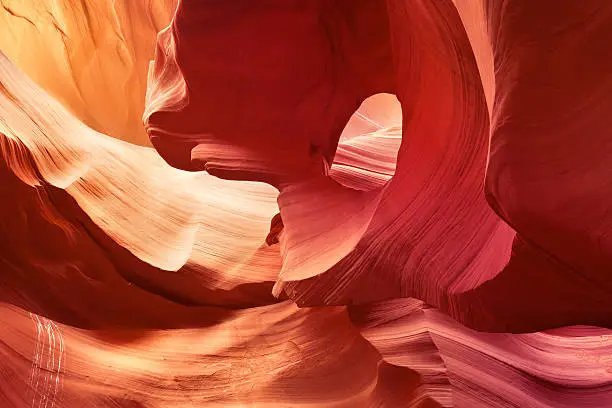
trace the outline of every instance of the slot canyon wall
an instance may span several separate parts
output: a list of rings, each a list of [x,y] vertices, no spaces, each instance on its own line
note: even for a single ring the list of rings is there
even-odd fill
[[[608,0],[257,0],[1,0],[0,13],[0,407],[76,408],[87,407],[429,407],[612,408],[612,134],[608,123],[612,108],[612,5]]]

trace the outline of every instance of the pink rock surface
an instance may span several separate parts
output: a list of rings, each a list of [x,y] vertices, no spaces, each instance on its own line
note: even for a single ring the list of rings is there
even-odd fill
[[[285,231],[279,236],[283,265],[273,293],[286,294],[302,306],[355,304],[397,297],[417,297],[472,327],[492,331],[528,331],[572,324],[611,325],[612,293],[609,257],[609,156],[605,125],[606,95],[609,33],[603,28],[610,14],[608,3],[596,2],[587,7],[570,2],[556,5],[552,15],[546,5],[533,6],[521,1],[461,2],[396,2],[257,2],[211,3],[181,2],[171,27],[160,35],[156,61],[150,76],[150,100],[145,116],[152,142],[170,164],[188,170],[204,169],[223,178],[266,181],[280,189],[279,208]],[[336,177],[328,168],[347,117],[365,97],[381,91],[395,92],[403,110],[403,137],[397,155],[391,146],[374,157],[352,155],[348,163],[373,173],[358,185]],[[380,184],[380,163],[385,162],[383,175],[396,166],[393,177]],[[589,21],[590,10],[599,10],[597,19]],[[562,47],[568,37],[577,44]],[[265,48],[254,46],[256,40],[267,43]]]
[[[612,108],[612,5],[603,0],[589,2],[508,0],[247,1],[187,0],[122,3],[103,0],[91,6],[85,2],[1,1],[0,67],[0,407],[464,407],[612,407],[611,144],[606,120]],[[146,130],[155,149],[137,146]],[[152,58],[145,97],[146,64]]]

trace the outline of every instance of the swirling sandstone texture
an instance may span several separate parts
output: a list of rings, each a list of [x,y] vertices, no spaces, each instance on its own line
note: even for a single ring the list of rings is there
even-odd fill
[[[146,91],[146,75],[149,61],[154,50],[156,33],[165,27],[171,19],[178,0],[1,0],[0,5],[0,49],[28,75],[71,111],[76,117],[95,130],[133,143],[150,145],[142,126],[143,101]]]
[[[608,1],[540,0],[98,0],[0,0],[0,408],[161,407],[506,407],[533,408],[612,407],[612,140],[607,122],[612,109],[612,4]]]

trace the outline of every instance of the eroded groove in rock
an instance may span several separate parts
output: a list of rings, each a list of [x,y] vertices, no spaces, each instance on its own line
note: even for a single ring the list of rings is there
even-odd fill
[[[506,0],[174,1],[28,1],[0,0],[0,46],[16,64],[0,53],[0,406],[17,408],[245,406],[284,407],[612,407],[612,333],[612,314],[612,284],[610,280],[610,146],[606,124],[612,71],[609,48],[612,7],[604,0],[590,2]],[[146,131],[156,150],[116,139],[141,143]]]

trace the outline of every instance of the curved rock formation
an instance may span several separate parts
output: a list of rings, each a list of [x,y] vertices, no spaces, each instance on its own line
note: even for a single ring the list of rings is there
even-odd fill
[[[303,306],[355,304],[397,297],[417,297],[472,327],[490,331],[528,331],[573,324],[611,325],[612,291],[607,237],[609,233],[607,186],[610,158],[605,139],[605,116],[609,33],[602,28],[612,19],[607,2],[595,2],[586,7],[568,1],[554,6],[558,13],[548,13],[548,5],[532,6],[521,0],[471,2],[390,0],[386,2],[271,2],[181,2],[171,26],[159,36],[156,63],[152,66],[146,124],[154,145],[169,164],[187,170],[205,169],[222,178],[265,181],[280,188],[279,204],[284,230],[279,236],[283,263],[274,294],[285,293]],[[395,92],[402,106],[403,135],[394,176],[380,187],[363,190],[339,184],[329,169],[341,132],[351,112],[365,97],[381,91]],[[590,140],[585,143],[579,137],[583,121]],[[493,114],[492,141],[489,149],[489,112]],[[560,47],[566,38],[577,38],[573,47]],[[392,166],[395,152],[389,149],[384,160]],[[574,102],[591,111],[581,118]],[[559,117],[574,121],[567,127]],[[590,216],[581,217],[588,207]]]
[[[612,283],[610,276],[610,146],[605,125],[610,104],[612,6],[605,2],[502,0],[178,1],[171,1],[97,2],[56,1],[22,2],[0,1],[0,46],[16,64],[0,54],[0,407],[313,407],[612,407]],[[145,128],[156,150],[123,141],[140,142]],[[146,93],[144,89],[146,65],[152,56]],[[171,21],[160,33],[154,54],[154,34]],[[145,127],[135,119],[144,111]]]
[[[168,24],[176,8],[177,0],[145,0],[123,1],[99,0],[94,1],[75,0],[3,0],[0,4],[0,49],[28,75],[85,123],[97,131],[137,144],[150,145],[141,121],[143,109],[142,103],[146,90],[146,77],[149,61],[154,55],[156,33]]]

